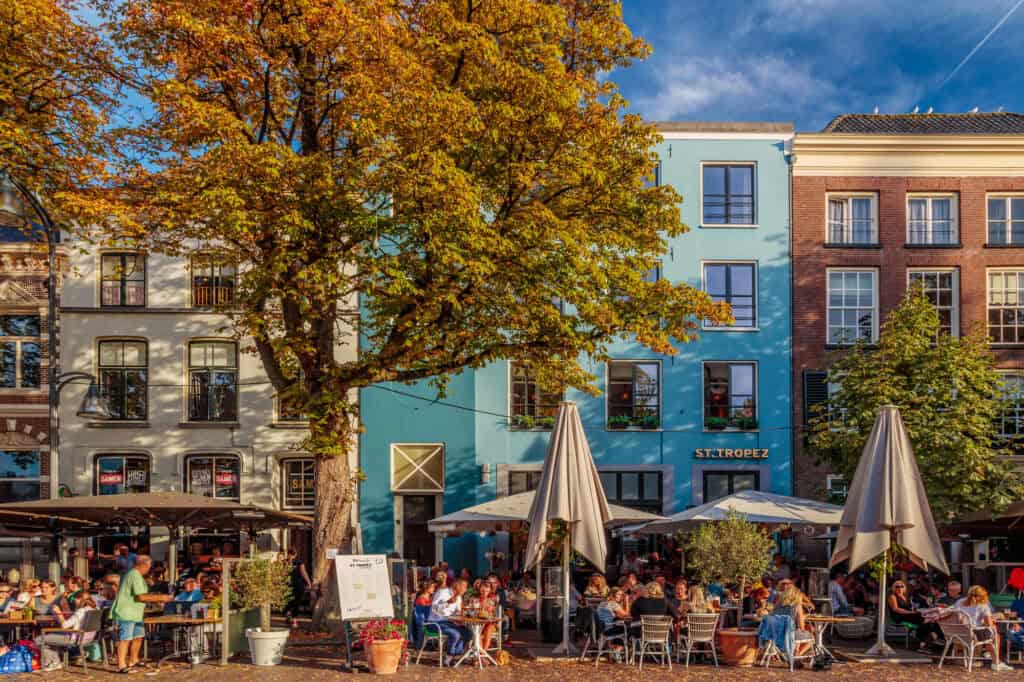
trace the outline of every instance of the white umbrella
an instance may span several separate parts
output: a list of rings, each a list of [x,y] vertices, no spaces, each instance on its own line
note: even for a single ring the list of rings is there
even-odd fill
[[[563,567],[563,592],[565,603],[563,610],[563,640],[554,652],[572,654],[573,648],[569,640],[570,554],[573,549],[599,568],[605,565],[607,550],[604,530],[612,517],[575,403],[561,402],[553,431],[552,431],[539,485],[528,515],[530,528],[526,552],[526,568],[541,562],[547,543],[548,521],[560,520],[566,523],[567,533],[562,551]]]
[[[752,490],[745,490],[680,512],[665,519],[646,524],[635,532],[649,534],[663,534],[691,528],[706,522],[725,520],[730,510],[740,513],[750,522],[773,525],[820,526],[839,525],[844,508],[823,502]]]
[[[833,566],[843,561],[849,561],[849,570],[853,570],[884,553],[895,544],[907,550],[912,561],[923,569],[930,565],[945,574],[949,572],[910,441],[897,408],[888,404],[882,408],[863,451],[851,485],[843,513],[835,549],[830,562]],[[880,586],[878,641],[867,653],[875,655],[892,655],[893,651],[885,642],[885,604],[886,578],[884,569]]]

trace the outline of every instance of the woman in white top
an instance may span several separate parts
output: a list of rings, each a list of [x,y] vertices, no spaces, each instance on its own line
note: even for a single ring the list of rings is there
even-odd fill
[[[40,662],[43,670],[53,670],[61,667],[60,656],[50,645],[54,645],[62,648],[68,645],[72,635],[66,632],[45,632],[35,640],[40,650]],[[53,611],[61,630],[80,630],[83,626],[85,617],[87,613],[97,608],[94,601],[86,590],[81,590],[75,600],[75,610],[71,615],[65,618],[58,608]],[[82,640],[82,646],[91,642]]]
[[[969,619],[976,638],[982,646],[987,646],[991,649],[992,657],[992,670],[997,671],[1007,671],[1013,669],[999,661],[1000,639],[991,607],[987,590],[981,586],[975,585],[970,587],[965,597],[955,603],[955,608]]]

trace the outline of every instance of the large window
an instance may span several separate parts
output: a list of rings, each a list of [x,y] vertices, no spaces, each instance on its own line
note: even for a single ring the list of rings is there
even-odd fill
[[[5,503],[35,500],[40,499],[40,465],[41,459],[39,450],[0,450],[0,501]]]
[[[713,430],[735,428],[743,430],[752,430],[758,428],[757,415],[757,389],[756,364],[747,362],[705,362],[704,367],[704,408],[705,428]]]
[[[755,221],[755,192],[754,188],[755,168],[754,164],[705,164],[703,166],[703,216],[702,223],[706,225],[753,225]]]
[[[834,345],[849,345],[861,340],[869,342],[876,342],[878,333],[878,307],[876,270],[851,270],[829,269],[827,273],[827,324],[828,328],[827,343]]]
[[[0,351],[2,351],[2,367],[0,367],[0,388],[36,388],[40,386],[41,368],[40,315],[0,315]]]
[[[704,504],[745,490],[760,490],[760,477],[759,472],[706,471],[703,475],[703,496]]]
[[[315,504],[315,463],[313,457],[288,459],[282,462],[282,479],[284,488],[282,492],[283,505],[288,508],[313,508]]]
[[[232,304],[234,300],[237,270],[234,264],[226,263],[220,258],[211,254],[197,254],[191,258],[191,299],[193,307],[200,307],[223,306]]]
[[[874,245],[878,243],[878,233],[874,195],[833,195],[829,194],[827,200],[827,243],[831,245]]]
[[[1002,408],[997,422],[998,432],[1001,437],[1018,439],[1024,435],[1024,374],[1009,373],[1001,375],[1003,385],[1001,391]]]
[[[744,262],[726,263],[705,263],[703,267],[704,290],[717,302],[725,302],[730,304],[734,321],[730,328],[735,329],[754,329],[757,325],[756,287],[757,271],[756,263]],[[705,320],[705,328],[720,326],[711,321]]]
[[[99,374],[101,394],[109,401],[109,407],[112,419],[123,420],[145,420],[147,416],[147,345],[144,341],[128,340],[108,340],[99,342]]]
[[[510,471],[508,474],[508,494],[511,495],[537,490],[539,486],[542,473],[540,469],[530,471]]]
[[[145,294],[146,286],[145,256],[137,253],[109,253],[101,256],[101,305],[106,306],[144,306],[146,302]]]
[[[605,471],[601,470],[599,475],[606,497],[609,503],[658,514],[662,513],[663,496],[662,491],[662,471]]]
[[[240,461],[238,457],[233,455],[193,455],[186,458],[185,477],[186,492],[197,495],[236,501],[240,501]]]
[[[535,377],[527,366],[513,361],[510,365],[510,404],[513,427],[532,428],[536,427],[549,428],[553,426],[559,403],[562,398],[561,394],[542,391],[536,381]]]
[[[988,217],[988,245],[1024,245],[1024,196],[990,196],[987,201]]]
[[[632,426],[647,428],[657,428],[660,424],[660,365],[656,362],[632,361],[613,361],[608,363],[607,403],[608,417],[608,425],[613,428]]]
[[[1024,343],[1024,270],[989,270],[988,275],[988,331],[991,342],[998,344],[1015,344]]]
[[[238,398],[237,348],[235,343],[222,341],[203,341],[189,343],[189,421],[236,421]]]
[[[908,243],[914,245],[953,245],[958,243],[959,238],[957,226],[956,199],[952,196],[919,196],[909,195],[907,209]]]
[[[959,308],[958,271],[950,269],[948,270],[912,270],[908,272],[908,281],[910,285],[919,284],[925,295],[935,307],[939,315],[940,321],[940,332],[955,336],[959,336]]]
[[[113,455],[100,455],[95,461],[95,486],[96,494],[101,495],[132,493],[144,493],[149,491],[150,475],[150,461],[148,457],[137,455]]]

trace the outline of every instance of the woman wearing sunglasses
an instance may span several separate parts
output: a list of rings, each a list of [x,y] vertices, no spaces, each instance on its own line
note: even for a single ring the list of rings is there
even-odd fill
[[[923,617],[914,607],[908,595],[906,582],[902,580],[896,580],[888,597],[887,601],[890,618],[893,623],[899,625],[914,625],[914,633],[919,642],[919,649],[923,651],[933,642],[938,640],[941,631],[937,623],[925,623]]]

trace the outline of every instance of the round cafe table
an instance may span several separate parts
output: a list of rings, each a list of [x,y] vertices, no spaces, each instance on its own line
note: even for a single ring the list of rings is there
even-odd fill
[[[813,651],[815,655],[822,654],[826,654],[831,657],[835,658],[833,654],[827,648],[824,643],[824,633],[830,625],[845,623],[852,623],[857,622],[856,618],[848,616],[829,616],[814,615],[805,617],[805,621],[812,624],[814,628],[814,640]]]
[[[483,659],[487,660],[493,665],[498,665],[487,651],[485,645],[482,641],[482,631],[487,624],[496,624],[500,621],[495,617],[459,617],[450,619],[453,623],[464,626],[471,631],[471,641],[470,645],[459,659],[451,667],[456,668],[469,657],[474,657],[479,668],[483,668]]]

